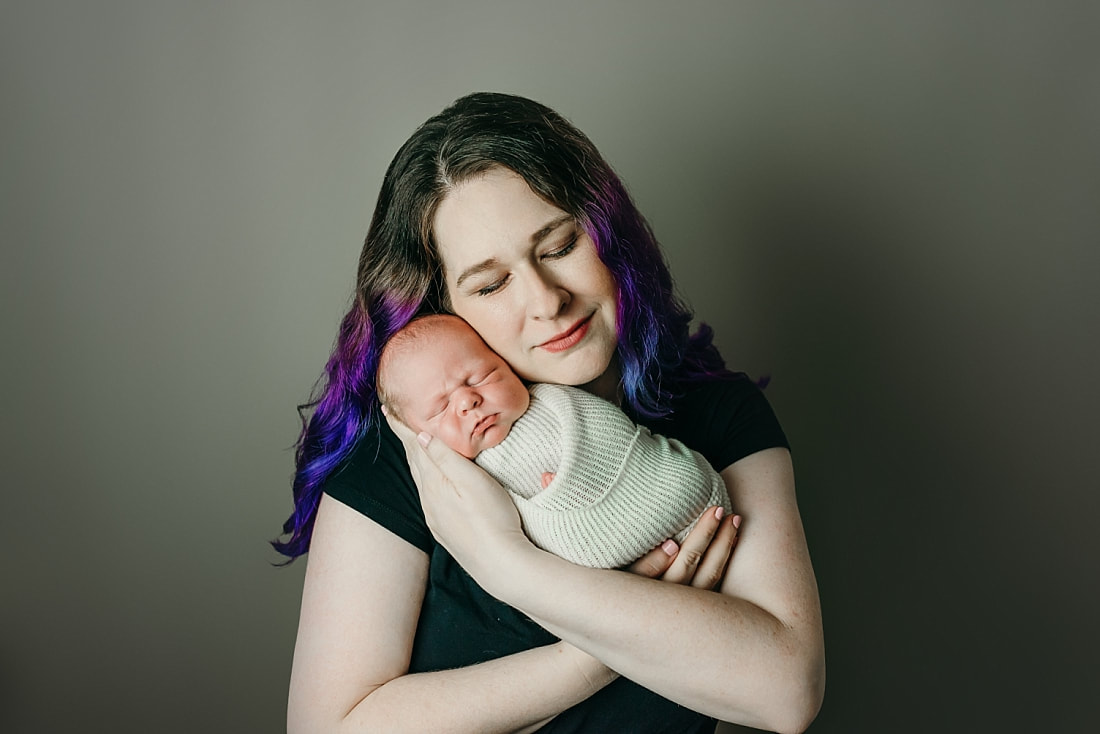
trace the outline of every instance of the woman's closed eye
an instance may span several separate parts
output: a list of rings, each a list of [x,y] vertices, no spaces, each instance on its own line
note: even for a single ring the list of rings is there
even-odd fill
[[[505,286],[511,278],[507,275],[500,279],[475,291],[476,295],[485,296],[493,294]]]
[[[545,253],[539,256],[543,260],[554,260],[563,258],[575,251],[580,235],[576,232],[571,235],[566,243],[557,249]],[[511,281],[511,274],[507,274],[499,279],[476,290],[475,294],[479,296],[486,296],[491,295],[499,291],[503,288]]]
[[[568,255],[575,250],[580,234],[574,233],[566,243],[562,247],[542,255],[542,259],[556,259],[564,257]]]

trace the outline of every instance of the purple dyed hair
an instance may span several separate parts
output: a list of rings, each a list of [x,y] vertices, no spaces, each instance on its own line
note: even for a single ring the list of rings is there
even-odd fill
[[[291,560],[307,552],[324,482],[343,464],[372,423],[379,419],[375,380],[380,352],[387,339],[416,315],[448,311],[448,300],[432,235],[432,222],[438,205],[450,189],[491,168],[504,167],[522,176],[536,194],[573,216],[590,235],[618,286],[618,357],[626,411],[638,416],[657,417],[668,414],[670,401],[687,382],[729,375],[705,325],[689,337],[690,311],[674,294],[671,276],[650,227],[638,211],[622,183],[588,138],[552,109],[519,96],[479,92],[462,98],[421,126],[399,150],[387,170],[359,261],[355,302],[342,321],[334,349],[310,403],[298,407],[304,424],[297,446],[293,512],[282,528],[289,539],[272,541],[275,548]]]

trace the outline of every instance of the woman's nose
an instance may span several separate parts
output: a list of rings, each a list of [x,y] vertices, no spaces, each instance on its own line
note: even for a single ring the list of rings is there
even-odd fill
[[[552,320],[558,317],[572,299],[568,290],[554,280],[550,279],[536,272],[532,276],[528,296],[528,312],[531,317],[541,320]]]

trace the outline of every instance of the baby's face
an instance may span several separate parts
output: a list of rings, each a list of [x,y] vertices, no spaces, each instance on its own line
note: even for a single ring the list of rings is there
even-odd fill
[[[387,392],[396,403],[397,411],[409,427],[418,432],[425,431],[469,459],[503,441],[515,421],[527,410],[530,397],[522,382],[501,358],[489,349],[471,329],[464,325],[444,324],[420,338],[421,343],[409,347],[388,365]]]

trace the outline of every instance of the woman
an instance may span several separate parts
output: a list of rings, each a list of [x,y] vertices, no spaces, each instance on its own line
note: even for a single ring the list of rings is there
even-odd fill
[[[398,152],[385,177],[359,264],[356,302],[343,321],[323,389],[299,443],[294,513],[283,528],[291,537],[275,547],[292,558],[310,551],[291,682],[288,723],[292,732],[345,731],[713,731],[715,718],[783,732],[804,730],[820,706],[824,677],[823,643],[816,587],[795,500],[792,470],[785,440],[767,404],[749,380],[726,371],[706,329],[689,338],[690,313],[674,298],[669,274],[651,232],[613,172],[585,136],[547,107],[515,96],[477,93],[462,99],[420,127]],[[428,436],[382,418],[374,383],[379,353],[386,339],[416,314],[444,311],[463,317],[525,380],[576,385],[620,404],[633,418],[702,452],[720,471],[742,525],[708,510],[679,550],[667,542],[626,571],[581,568],[538,549],[527,540],[507,493],[481,470]]]

